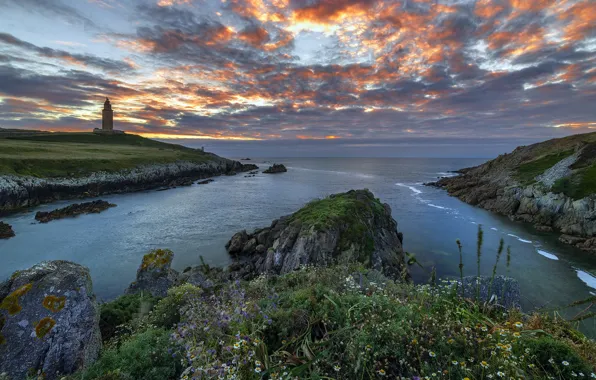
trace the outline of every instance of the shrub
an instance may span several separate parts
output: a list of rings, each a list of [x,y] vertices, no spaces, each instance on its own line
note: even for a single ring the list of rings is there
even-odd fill
[[[173,345],[168,331],[160,329],[149,329],[126,340],[119,348],[114,347],[106,349],[97,362],[84,372],[74,376],[75,379],[87,380],[94,379],[110,380],[131,379],[157,380],[178,379],[182,369],[178,357],[178,348]]]
[[[149,294],[138,293],[138,294],[123,295],[113,301],[101,305],[100,320],[100,329],[103,341],[107,341],[116,335],[118,327],[132,320],[133,318],[145,315],[152,309],[157,300]]]
[[[189,299],[195,298],[199,296],[203,293],[202,289],[191,284],[185,284],[168,290],[168,295],[157,303],[149,318],[149,323],[158,327],[169,329],[173,327],[180,322],[180,313],[184,308]]]

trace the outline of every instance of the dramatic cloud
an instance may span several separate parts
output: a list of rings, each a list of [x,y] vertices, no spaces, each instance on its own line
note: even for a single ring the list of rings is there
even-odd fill
[[[85,130],[96,124],[103,96],[111,97],[119,127],[153,136],[278,140],[307,139],[347,140],[417,138],[509,137],[537,139],[596,130],[596,3],[589,0],[139,0],[89,0],[73,2],[30,0],[0,0],[10,30],[0,30],[0,126],[60,130]]]

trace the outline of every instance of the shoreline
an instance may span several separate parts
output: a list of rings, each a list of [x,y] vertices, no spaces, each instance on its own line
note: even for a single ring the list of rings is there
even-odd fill
[[[136,192],[150,190],[170,185],[174,180],[185,179],[193,181],[221,175],[231,175],[257,169],[256,165],[248,164],[243,164],[238,161],[222,159],[198,163],[185,161],[163,164],[142,165],[138,167],[112,173],[104,172],[96,172],[80,178],[39,178],[30,176],[0,175],[0,216],[16,213],[27,208],[60,200],[92,198],[103,195]]]

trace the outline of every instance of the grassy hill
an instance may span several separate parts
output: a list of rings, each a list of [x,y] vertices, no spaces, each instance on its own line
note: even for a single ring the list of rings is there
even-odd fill
[[[98,135],[91,133],[50,133],[45,134],[0,138],[0,174],[25,175],[40,177],[65,177],[82,176],[99,171],[113,172],[134,167],[145,164],[166,163],[180,161],[203,162],[220,158],[212,154],[178,145],[165,143],[130,134],[120,135]]]

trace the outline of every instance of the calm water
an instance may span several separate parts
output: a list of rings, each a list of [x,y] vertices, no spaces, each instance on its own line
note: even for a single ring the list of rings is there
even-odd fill
[[[143,254],[154,248],[171,248],[175,253],[174,268],[179,269],[198,264],[201,254],[210,265],[226,265],[229,261],[224,245],[234,232],[244,228],[249,229],[270,225],[271,220],[294,211],[311,199],[357,188],[368,188],[391,207],[399,229],[403,232],[405,249],[416,254],[424,269],[413,268],[413,276],[419,283],[427,280],[433,265],[440,276],[459,276],[458,267],[459,258],[455,241],[458,237],[464,245],[465,274],[476,274],[475,244],[478,224],[483,224],[485,232],[485,245],[482,269],[487,275],[492,269],[499,239],[503,237],[513,252],[510,275],[520,280],[524,309],[567,305],[570,301],[589,297],[596,287],[596,259],[588,254],[558,243],[556,235],[537,232],[525,225],[468,205],[438,189],[421,186],[423,182],[433,180],[449,171],[482,163],[477,159],[412,159],[402,158],[380,159],[354,158],[302,159],[267,160],[284,163],[290,172],[280,175],[218,177],[213,183],[159,192],[155,191],[101,197],[119,205],[100,214],[37,224],[33,217],[36,211],[62,207],[72,202],[60,202],[35,208],[27,212],[3,218],[15,228],[17,237],[0,242],[0,280],[8,277],[14,270],[27,268],[43,260],[61,259],[74,261],[90,268],[96,293],[100,299],[106,300],[118,296],[134,278]],[[594,332],[594,323],[590,322],[582,329]],[[501,264],[498,272],[505,274],[506,268]]]

